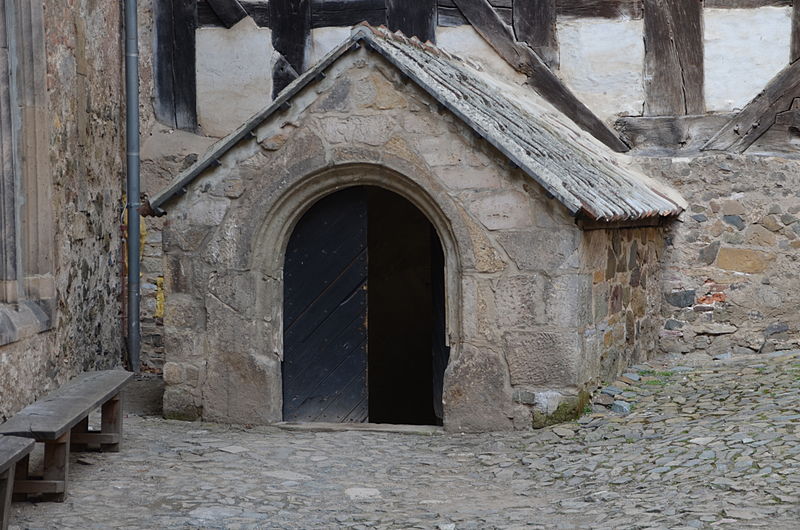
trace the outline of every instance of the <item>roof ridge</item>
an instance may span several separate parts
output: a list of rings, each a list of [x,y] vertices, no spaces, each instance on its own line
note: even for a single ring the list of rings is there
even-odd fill
[[[364,21],[354,26],[351,36],[355,38],[362,37],[376,37],[383,40],[400,42],[414,47],[436,56],[443,57],[447,59],[464,63],[464,59],[445,50],[438,47],[429,40],[424,42],[415,36],[409,37],[404,34],[400,29],[393,32],[385,25],[373,26]]]

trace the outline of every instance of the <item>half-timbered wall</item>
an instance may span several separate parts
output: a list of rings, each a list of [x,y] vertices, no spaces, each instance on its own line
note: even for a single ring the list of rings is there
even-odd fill
[[[610,124],[619,116],[673,116],[728,112],[742,108],[789,61],[793,38],[792,0],[682,0],[674,3],[661,0],[609,0],[590,2],[567,0],[444,0],[404,4],[398,0],[312,0],[298,4],[261,0],[169,0],[154,9],[153,43],[156,51],[153,64],[155,115],[162,124],[189,131],[199,126],[202,135],[220,137],[234,128],[242,116],[256,111],[265,101],[249,88],[260,84],[262,93],[272,95],[301,71],[313,64],[345,37],[349,27],[364,20],[374,25],[384,24],[482,62],[487,69],[513,77],[513,69],[471,24],[463,10],[472,4],[490,6],[516,39],[530,45],[589,109]]]
[[[197,110],[198,123],[204,134],[211,136],[224,136],[269,103],[272,98],[272,83],[271,66],[273,51],[271,30],[259,28],[250,18],[243,20],[232,29],[218,28],[202,28],[197,31]],[[252,53],[257,49],[261,53]]]
[[[790,59],[791,25],[792,8],[787,6],[769,6],[756,9],[706,9],[704,13],[704,36],[705,58],[704,64],[706,81],[705,92],[706,108],[712,112],[722,112],[742,108],[763,89],[766,83],[788,64]]]
[[[603,119],[618,115],[641,115],[645,99],[643,66],[645,54],[643,34],[643,21],[639,19],[623,19],[562,17],[558,24],[560,52],[560,75],[584,102]]]

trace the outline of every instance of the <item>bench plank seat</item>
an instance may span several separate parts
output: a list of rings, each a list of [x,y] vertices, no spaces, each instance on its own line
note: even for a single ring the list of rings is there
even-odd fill
[[[79,375],[63,386],[23,409],[6,422],[0,426],[0,434],[28,437],[40,441],[56,440],[88,416],[90,412],[120,392],[123,386],[129,381],[133,374],[122,370],[111,370],[99,372],[90,372]]]
[[[0,530],[4,530],[8,529],[10,508],[15,481],[15,472],[17,464],[24,459],[26,462],[29,455],[33,449],[35,443],[34,439],[6,436],[0,436]]]
[[[0,436],[0,475],[12,467],[21,459],[32,451],[35,441],[29,438],[25,438],[12,436]]]
[[[122,437],[122,413],[121,390],[134,374],[120,370],[82,373],[61,387],[21,410],[8,421],[0,426],[0,435],[14,435],[27,438],[29,443],[40,442],[44,443],[44,459],[42,476],[30,476],[30,459],[28,453],[16,462],[13,480],[13,495],[15,500],[25,500],[28,494],[36,494],[43,500],[64,501],[67,494],[69,467],[69,455],[71,451],[85,450],[91,445],[106,451],[118,451]],[[89,413],[101,406],[101,431],[89,431]],[[72,436],[75,440],[75,446],[71,445]]]

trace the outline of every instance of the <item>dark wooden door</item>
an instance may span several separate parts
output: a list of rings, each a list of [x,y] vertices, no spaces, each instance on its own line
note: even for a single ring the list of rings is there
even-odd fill
[[[303,216],[291,236],[286,253],[284,269],[284,327],[283,412],[285,421],[364,422],[368,416],[367,375],[367,200],[364,188],[351,188],[323,198]]]

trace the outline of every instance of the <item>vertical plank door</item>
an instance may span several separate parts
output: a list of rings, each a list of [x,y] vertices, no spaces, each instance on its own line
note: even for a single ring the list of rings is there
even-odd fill
[[[323,198],[303,216],[294,230],[287,247],[284,268],[284,350],[283,373],[283,412],[285,421],[322,422],[366,422],[368,415],[367,382],[367,208],[366,193],[363,188],[351,188]]]

